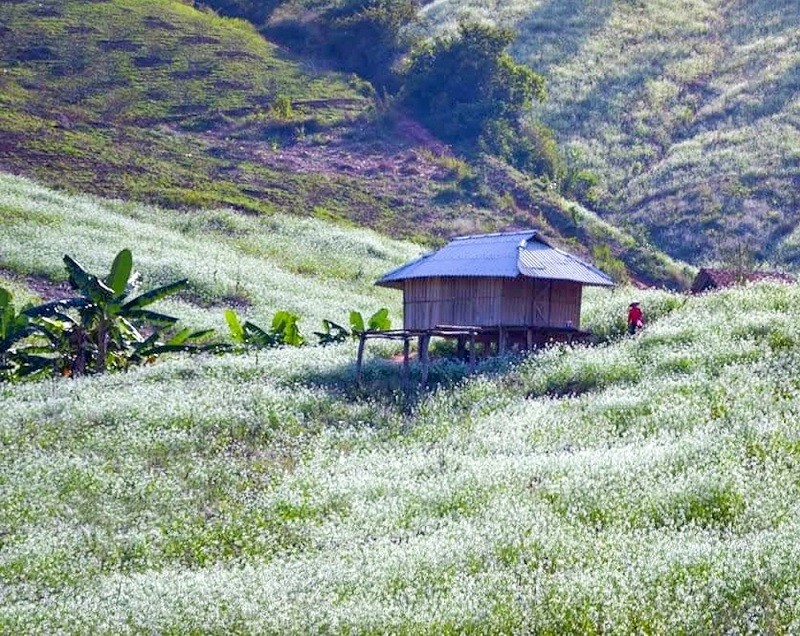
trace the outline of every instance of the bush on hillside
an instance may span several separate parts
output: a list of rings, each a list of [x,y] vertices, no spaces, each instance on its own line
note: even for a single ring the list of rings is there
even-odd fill
[[[263,24],[269,17],[274,9],[284,3],[284,0],[203,0],[203,2],[195,2],[195,6],[200,5],[204,5],[210,7],[222,15],[232,17],[236,17],[245,19],[257,25]]]
[[[551,129],[539,123],[524,122],[516,124],[507,120],[493,120],[488,123],[479,141],[479,146],[482,151],[499,157],[520,170],[547,178],[552,181],[558,181],[564,172],[563,161],[560,155],[557,142]]]
[[[408,50],[410,41],[405,29],[417,20],[417,3],[413,0],[354,0],[326,16],[323,27],[328,39],[327,45],[328,53],[335,58],[344,70],[354,72],[370,81],[381,92],[395,92],[400,87],[394,69],[395,61]]]
[[[439,137],[466,150],[476,150],[482,143],[493,153],[522,164],[536,164],[538,156],[536,139],[544,139],[536,129],[524,128],[520,123],[520,117],[535,100],[543,100],[545,96],[544,78],[528,67],[516,63],[506,51],[514,37],[510,30],[476,23],[463,22],[456,35],[441,37],[420,46],[413,52],[406,71],[402,102]]]
[[[327,3],[290,9],[267,25],[266,30],[270,38],[303,53],[324,57],[339,70],[354,73],[372,83],[379,93],[396,93],[400,87],[400,79],[395,71],[396,62],[406,54],[413,45],[413,39],[408,28],[418,20],[418,0],[347,0],[340,3]]]

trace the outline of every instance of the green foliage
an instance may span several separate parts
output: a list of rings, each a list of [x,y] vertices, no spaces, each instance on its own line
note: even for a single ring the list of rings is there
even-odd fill
[[[563,173],[563,163],[553,131],[539,123],[525,123],[504,119],[497,119],[487,122],[479,141],[479,147],[484,151],[499,157],[518,169],[538,176],[542,176],[552,181],[558,181]]]
[[[209,6],[221,14],[227,16],[242,18],[250,21],[257,25],[263,24],[268,18],[274,9],[285,3],[285,0],[204,0],[202,4]]]
[[[272,103],[272,110],[280,119],[289,120],[293,118],[294,112],[291,99],[286,95],[278,95]]]
[[[40,328],[36,321],[55,311],[50,306],[38,308],[27,307],[18,312],[15,307],[12,294],[0,286],[0,381],[8,381],[34,377],[45,371],[53,365],[53,358],[47,354],[51,352],[48,346],[41,344]]]
[[[126,366],[132,358],[140,353],[135,346],[147,340],[136,327],[147,324],[150,329],[160,330],[174,325],[179,319],[145,308],[156,302],[179,292],[187,286],[188,280],[180,280],[131,297],[138,284],[132,276],[132,255],[129,249],[123,249],[117,254],[108,275],[103,280],[89,273],[69,255],[64,255],[64,262],[68,272],[70,285],[80,293],[79,297],[69,302],[67,308],[75,310],[77,319],[68,312],[59,313],[64,335],[70,339],[74,347],[72,354],[65,362],[65,372],[71,375],[82,375],[88,372],[104,372],[108,366],[115,368]]]
[[[272,333],[277,337],[279,344],[297,347],[303,345],[305,340],[300,331],[299,326],[299,321],[300,317],[296,314],[286,311],[280,311],[275,314],[272,323]]]
[[[150,360],[163,352],[197,350],[198,342],[213,330],[193,331],[185,328],[162,341],[163,330],[174,325],[178,319],[152,310],[146,307],[184,289],[188,281],[181,280],[133,296],[139,282],[133,274],[131,250],[123,249],[116,255],[108,275],[102,279],[88,272],[68,254],[63,257],[71,285],[78,296],[27,308],[16,314],[10,293],[0,287],[0,379],[13,379],[34,376],[48,369],[72,377],[93,373],[102,373],[107,370],[126,368],[132,364]],[[140,330],[144,325],[150,333],[146,337]]]
[[[323,331],[314,333],[318,338],[319,344],[323,346],[345,342],[351,335],[349,331],[344,327],[334,322],[324,318],[322,322]]]
[[[415,0],[351,0],[342,7],[327,14],[323,22],[322,28],[326,38],[326,46],[329,54],[343,70],[352,71],[372,82],[380,92],[398,90],[398,81],[393,68],[398,57],[407,51],[409,43],[408,28],[417,21],[417,8]]]
[[[304,344],[305,340],[299,329],[299,316],[288,311],[279,311],[274,314],[270,330],[266,330],[249,321],[242,322],[234,310],[228,309],[223,313],[229,328],[230,336],[239,349],[246,348],[270,348],[284,345],[298,347]]]
[[[605,244],[599,244],[592,247],[592,258],[595,265],[610,276],[617,282],[627,282],[630,278],[625,263],[614,255],[609,245]]]
[[[389,312],[388,308],[381,308],[371,316],[366,322],[360,312],[354,310],[350,314],[350,323],[353,335],[356,335],[366,331],[379,331],[391,329],[391,321],[388,317]]]
[[[521,114],[536,100],[545,99],[544,79],[528,67],[515,63],[505,49],[514,41],[510,30],[469,22],[461,22],[457,36],[444,36],[423,44],[413,51],[405,76],[403,91],[403,101],[430,129],[446,141],[468,148],[475,148],[484,134],[491,140],[491,126],[504,125],[516,129]],[[502,139],[497,143],[502,147]]]

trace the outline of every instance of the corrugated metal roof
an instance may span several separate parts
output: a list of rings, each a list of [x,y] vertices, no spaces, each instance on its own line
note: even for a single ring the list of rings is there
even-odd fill
[[[376,284],[391,287],[402,287],[402,281],[409,279],[437,277],[488,277],[515,278],[521,275],[531,277],[573,281],[591,285],[613,285],[613,280],[592,266],[551,246],[534,230],[515,232],[459,237],[438,251],[424,256],[384,275]]]
[[[579,282],[586,285],[609,286],[615,284],[611,278],[595,267],[577,258],[562,251],[534,240],[519,250],[518,270],[521,274],[528,277]]]

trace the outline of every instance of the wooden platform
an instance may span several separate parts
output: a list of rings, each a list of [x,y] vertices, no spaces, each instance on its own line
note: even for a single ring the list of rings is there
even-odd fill
[[[356,382],[360,386],[362,381],[363,359],[367,339],[403,340],[403,385],[406,389],[409,380],[410,350],[410,341],[414,338],[418,338],[419,360],[423,370],[421,382],[424,386],[427,382],[429,367],[429,347],[432,336],[458,340],[458,355],[468,359],[470,367],[473,371],[477,361],[477,346],[481,345],[486,353],[494,347],[497,355],[503,355],[510,351],[524,351],[533,350],[553,342],[569,343],[587,341],[592,337],[591,333],[568,327],[561,328],[551,327],[520,326],[485,327],[462,325],[437,325],[434,329],[420,330],[410,330],[402,329],[378,331],[365,331],[360,333],[356,367]]]

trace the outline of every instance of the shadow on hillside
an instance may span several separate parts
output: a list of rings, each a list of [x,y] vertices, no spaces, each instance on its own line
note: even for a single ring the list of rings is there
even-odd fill
[[[562,127],[580,136],[591,138],[598,137],[598,130],[608,129],[610,120],[614,122],[613,127],[619,126],[626,134],[633,135],[631,107],[636,95],[642,95],[647,80],[659,77],[670,63],[681,58],[681,54],[677,52],[671,55],[659,54],[648,59],[643,59],[635,66],[626,69],[624,73],[610,74],[592,84],[592,89],[581,98],[572,100],[567,105],[560,117],[568,120],[568,125]],[[651,138],[643,140],[664,150],[665,141],[678,134],[679,130],[666,130],[659,127],[653,129]]]
[[[575,57],[580,54],[583,43],[592,32],[602,27],[611,16],[614,0],[597,0],[590,2],[583,0],[549,0],[544,3],[518,24],[517,28],[526,50],[515,50],[538,72],[546,75],[550,67],[562,63],[565,58]]]
[[[431,358],[427,383],[422,385],[422,366],[415,360],[410,361],[408,382],[404,384],[402,362],[386,358],[373,358],[365,362],[362,369],[362,380],[360,386],[356,384],[356,366],[354,362],[327,372],[307,372],[292,376],[291,381],[323,389],[345,399],[355,401],[373,401],[410,411],[428,395],[442,388],[452,387],[470,377],[499,375],[507,371],[520,359],[520,355],[484,358],[479,360],[473,372],[468,363],[446,356]]]

